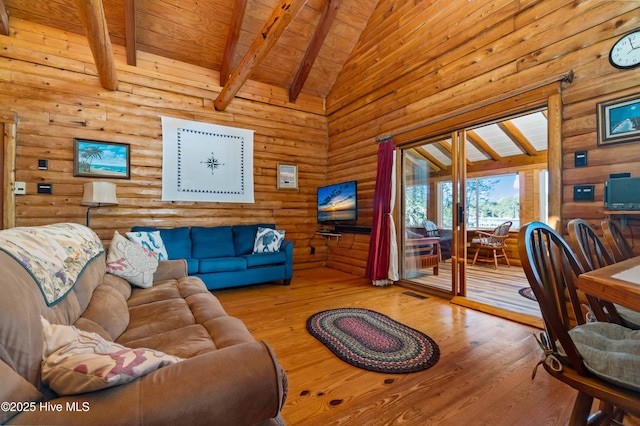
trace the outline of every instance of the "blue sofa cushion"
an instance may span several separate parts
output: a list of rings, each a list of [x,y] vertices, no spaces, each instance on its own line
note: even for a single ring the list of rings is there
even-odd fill
[[[233,226],[233,238],[235,249],[235,255],[240,256],[250,254],[253,252],[255,238],[259,227],[275,229],[275,224],[254,224],[252,225],[237,225]]]
[[[205,227],[199,227],[195,226],[191,228],[192,250],[193,257],[197,259],[204,259],[222,257],[231,257],[235,256],[234,243],[233,235],[231,226]]]
[[[188,275],[192,275],[198,273],[199,269],[199,260],[197,259],[186,259],[187,263],[187,269]]]
[[[286,254],[283,250],[279,252],[271,253],[252,254],[243,256],[246,260],[246,264],[248,268],[260,266],[270,265],[281,264],[286,262]]]
[[[190,233],[190,228],[186,227],[170,228],[159,228],[139,226],[132,227],[132,232],[149,231],[159,230],[167,252],[168,256],[170,260],[179,259],[192,259],[192,249]]]
[[[247,261],[242,257],[220,257],[222,258],[201,259],[199,263],[199,273],[227,272],[236,271],[241,271],[247,269]]]

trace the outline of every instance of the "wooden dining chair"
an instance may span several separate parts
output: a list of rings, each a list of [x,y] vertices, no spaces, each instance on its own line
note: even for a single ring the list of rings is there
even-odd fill
[[[612,252],[614,257],[617,262],[628,259],[634,256],[633,250],[622,231],[614,221],[609,219],[601,221],[601,226],[603,231],[603,235]]]
[[[494,264],[495,269],[498,269],[498,258],[504,258],[508,266],[510,266],[509,259],[505,251],[506,245],[506,240],[509,235],[509,230],[512,225],[512,221],[506,221],[495,228],[492,232],[476,231],[476,237],[473,238],[471,242],[472,247],[476,247],[476,249],[472,265],[473,267],[477,261],[485,262]],[[486,250],[486,257],[478,259],[478,256],[481,250]]]
[[[571,242],[576,251],[579,260],[586,271],[594,270],[609,265],[613,264],[619,261],[610,249],[612,244],[606,244],[584,220],[580,219],[573,219],[568,224],[568,230]],[[625,307],[605,301],[601,301],[604,308],[607,311],[609,320],[636,330],[640,329],[640,313]],[[614,222],[606,229],[618,229]]]
[[[616,263],[613,255],[609,250],[602,239],[597,235],[587,222],[579,218],[569,221],[567,227],[571,243],[579,261],[585,271],[590,271]],[[599,305],[603,307],[608,314],[607,319],[618,324],[624,324],[618,311],[618,307],[612,303],[604,300],[599,300]]]
[[[539,342],[545,353],[545,362],[542,363],[547,373],[577,390],[578,394],[574,404],[570,421],[570,425],[600,424],[614,418],[619,419],[626,413],[636,416],[640,415],[640,392],[616,385],[593,374],[588,369],[570,334],[570,330],[576,327],[585,327],[586,322],[574,281],[584,270],[568,243],[554,230],[547,225],[539,222],[534,222],[525,225],[519,232],[518,247],[523,268],[540,306],[545,326],[545,332],[541,333]],[[594,398],[601,401],[598,411],[591,413]],[[623,327],[615,324],[605,324],[610,327],[627,330]],[[559,351],[560,346],[564,352],[562,356]]]

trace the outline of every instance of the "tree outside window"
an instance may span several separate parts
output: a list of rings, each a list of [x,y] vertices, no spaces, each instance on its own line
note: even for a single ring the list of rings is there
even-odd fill
[[[465,197],[466,205],[466,224],[471,229],[491,229],[506,221],[513,221],[513,228],[519,228],[520,223],[519,178],[518,173],[500,175],[468,179]],[[442,227],[447,228],[452,228],[452,212],[453,202],[451,181],[442,181],[441,186],[442,208]]]

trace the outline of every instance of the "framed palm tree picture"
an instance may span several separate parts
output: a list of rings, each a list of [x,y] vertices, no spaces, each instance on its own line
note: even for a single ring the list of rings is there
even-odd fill
[[[74,176],[94,177],[130,179],[130,144],[79,139],[74,137]]]

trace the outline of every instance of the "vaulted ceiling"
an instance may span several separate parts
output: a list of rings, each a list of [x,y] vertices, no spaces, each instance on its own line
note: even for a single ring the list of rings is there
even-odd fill
[[[327,97],[376,8],[377,0],[0,0],[0,31],[8,35],[10,26],[1,18],[22,19],[73,33],[86,35],[92,48],[102,85],[113,90],[118,85],[115,69],[99,63],[97,56],[113,60],[112,45],[124,46],[129,65],[136,66],[137,56],[144,52],[199,66],[219,72],[221,92],[213,105],[223,111],[247,79],[289,90],[291,102],[295,102],[300,93],[321,98]],[[521,157],[525,163],[546,153],[546,118],[539,112],[531,117],[504,121],[468,132],[467,156],[469,163],[508,164]],[[450,141],[443,140],[423,147],[419,151],[435,171],[450,168]]]
[[[81,13],[93,13],[102,8],[111,44],[127,47],[127,60],[131,66],[135,64],[137,51],[150,53],[186,63],[197,65],[221,72],[220,85],[231,92],[247,78],[289,90],[292,102],[301,93],[326,98],[361,34],[378,0],[41,0],[0,0],[10,17],[26,20],[78,34],[86,34]],[[242,74],[234,77],[234,71]]]

